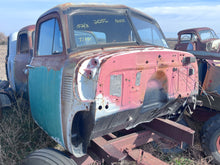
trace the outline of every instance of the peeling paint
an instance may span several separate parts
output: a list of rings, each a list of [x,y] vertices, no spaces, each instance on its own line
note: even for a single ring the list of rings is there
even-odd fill
[[[54,137],[55,139],[59,139],[59,142],[63,142],[60,144],[64,144],[63,139],[62,129],[61,114],[61,89],[62,71],[55,71],[51,70],[48,72],[46,67],[37,67],[39,68],[30,69],[29,72],[28,82],[29,92],[29,96],[31,108],[31,112],[34,119],[49,135]]]
[[[28,83],[29,89],[31,109],[33,117],[38,124],[54,139],[65,147],[70,152],[78,157],[84,155],[91,139],[120,129],[131,128],[137,124],[150,121],[159,116],[168,114],[171,115],[176,112],[175,106],[169,105],[176,99],[185,99],[194,95],[199,90],[195,84],[198,84],[197,63],[192,61],[184,65],[182,61],[184,57],[192,57],[191,54],[167,49],[154,45],[147,45],[137,36],[130,36],[130,34],[136,35],[134,27],[128,27],[129,33],[118,35],[109,31],[104,35],[108,35],[107,39],[101,40],[88,45],[78,45],[74,39],[74,28],[79,28],[89,30],[91,23],[95,26],[105,26],[111,21],[103,18],[95,19],[95,23],[89,19],[88,22],[79,22],[75,27],[71,21],[72,16],[85,11],[90,14],[105,11],[111,15],[123,15],[123,19],[117,20],[115,25],[118,26],[132,19],[127,19],[130,15],[129,9],[138,15],[143,15],[135,10],[123,6],[119,6],[110,8],[105,5],[101,6],[96,6],[95,12],[93,6],[75,6],[70,4],[66,4],[54,8],[43,14],[39,19],[36,28],[36,41],[39,37],[39,32],[40,24],[50,19],[54,18],[58,19],[63,46],[63,51],[59,54],[40,56],[37,53],[37,40],[35,44],[34,56],[30,64]],[[143,16],[152,23],[163,36],[156,21],[152,17]],[[108,37],[126,39],[117,41],[113,40],[108,42]],[[173,109],[172,114],[169,114],[169,108]],[[165,41],[162,36],[162,42],[165,46]],[[94,32],[84,32],[88,35]],[[191,68],[195,72],[189,72]],[[90,39],[85,37],[85,41]],[[102,43],[104,40],[108,43]]]

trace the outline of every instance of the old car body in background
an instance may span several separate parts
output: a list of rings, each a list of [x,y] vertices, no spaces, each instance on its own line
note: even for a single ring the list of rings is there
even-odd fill
[[[175,46],[175,50],[180,50],[185,51],[190,50],[199,51],[218,52],[219,52],[220,48],[220,41],[218,37],[215,32],[211,29],[207,27],[203,27],[199,28],[195,28],[182,30],[183,31],[178,32],[178,42]]]
[[[26,65],[29,64],[33,55],[33,43],[34,37],[35,25],[32,25],[22,28],[18,33],[14,33],[9,36],[8,53],[6,57],[6,75],[11,87],[15,93],[19,95],[23,95],[26,98],[28,98],[28,93],[27,88],[28,90],[27,83],[27,70]]]

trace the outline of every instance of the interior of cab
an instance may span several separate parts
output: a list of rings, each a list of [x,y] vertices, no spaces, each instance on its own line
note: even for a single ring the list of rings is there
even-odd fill
[[[28,39],[27,33],[22,33],[24,34],[20,34],[18,40],[18,44],[19,46],[18,47],[20,54],[25,54],[29,52],[29,48]]]

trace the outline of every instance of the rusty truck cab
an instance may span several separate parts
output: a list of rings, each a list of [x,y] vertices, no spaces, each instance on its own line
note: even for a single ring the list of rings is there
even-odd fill
[[[132,128],[141,123],[150,121],[159,116],[174,117],[180,112],[187,102],[188,98],[194,97],[198,92],[197,83],[198,76],[197,71],[197,64],[194,56],[188,53],[184,52],[169,50],[164,36],[157,22],[152,18],[138,11],[125,6],[119,5],[112,6],[106,5],[75,5],[68,3],[56,7],[43,14],[37,21],[36,27],[34,51],[34,55],[29,66],[28,86],[30,103],[32,115],[37,124],[45,131],[56,141],[77,157],[83,156],[86,152],[91,139],[100,136],[126,128]]]

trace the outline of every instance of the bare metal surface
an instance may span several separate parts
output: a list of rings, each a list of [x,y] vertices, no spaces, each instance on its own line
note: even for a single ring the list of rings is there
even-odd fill
[[[122,76],[121,74],[119,75],[111,75],[110,82],[110,95],[120,97],[121,95],[122,81]]]
[[[135,85],[138,86],[140,86],[141,78],[141,72],[137,72],[136,77]]]

